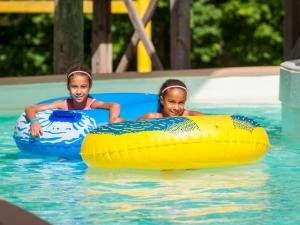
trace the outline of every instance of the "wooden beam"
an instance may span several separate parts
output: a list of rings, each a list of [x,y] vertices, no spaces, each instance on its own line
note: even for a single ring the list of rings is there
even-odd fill
[[[83,63],[84,50],[83,31],[83,19],[82,0],[56,0],[55,3],[54,31],[54,74],[64,74],[71,65]]]
[[[125,52],[122,56],[122,57],[117,67],[116,71],[117,73],[124,72],[127,70],[129,62],[131,61],[133,57],[136,50],[137,45],[139,40],[139,36],[137,31],[135,31],[131,38],[130,42],[127,47]],[[157,6],[157,0],[151,0],[147,9],[142,19],[143,25],[146,25],[151,19],[154,13]]]
[[[284,59],[287,60],[297,59],[300,58],[300,17],[298,16],[300,8],[300,1],[298,0],[285,0],[284,2],[285,6],[284,27]]]
[[[102,73],[112,73],[112,49],[111,26],[111,9],[110,11],[111,4],[111,0],[94,0],[93,20],[92,23],[92,72],[97,74]]]
[[[32,0],[17,0],[19,1],[13,0],[0,0],[0,13],[54,13],[54,0],[40,0],[36,1]],[[116,0],[111,2],[111,13],[116,14],[126,14],[127,10],[123,2],[124,1]],[[83,5],[83,9],[84,13],[92,13],[93,11],[93,0],[84,0]],[[137,4],[135,0],[134,2],[135,6]]]
[[[54,11],[54,1],[2,1],[4,0],[0,1],[0,13],[53,13]]]
[[[190,29],[190,14],[191,0],[171,0],[170,8],[171,14],[171,69],[188,69],[191,67],[190,58],[191,51],[190,48],[191,44],[190,43],[191,34]]]
[[[127,8],[129,17],[133,25],[144,45],[148,54],[152,61],[154,68],[158,70],[163,70],[163,67],[161,63],[154,47],[153,43],[148,39],[147,34],[143,25],[142,21],[139,16],[131,0],[124,0],[126,7]]]

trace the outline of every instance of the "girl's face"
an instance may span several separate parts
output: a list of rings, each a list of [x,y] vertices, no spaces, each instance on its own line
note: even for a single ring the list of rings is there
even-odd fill
[[[160,96],[160,102],[162,106],[162,112],[163,116],[169,117],[182,116],[184,112],[185,108],[184,108],[186,100],[186,95],[187,95],[186,91],[180,88],[172,88],[167,90],[165,95],[164,96]]]
[[[90,88],[89,78],[88,76],[78,73],[77,74],[73,74],[69,79],[69,82],[68,89],[73,100],[75,102],[79,104],[84,102],[88,97],[91,87]]]

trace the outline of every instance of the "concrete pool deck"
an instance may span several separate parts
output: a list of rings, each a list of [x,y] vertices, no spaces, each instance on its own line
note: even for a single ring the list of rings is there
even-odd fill
[[[221,68],[189,70],[167,71],[156,71],[149,73],[143,73],[129,72],[117,74],[110,74],[94,75],[93,87],[91,93],[128,92],[134,92],[157,93],[160,86],[166,79],[171,78],[179,79],[185,82],[188,87],[189,92],[189,96],[187,104],[208,105],[229,105],[266,104],[270,105],[279,104],[279,66],[267,66],[263,67],[243,67]],[[0,78],[0,93],[2,97],[0,100],[0,111],[23,110],[25,106],[44,100],[64,96],[68,96],[66,85],[65,75],[50,75],[48,76],[14,77],[6,78]]]

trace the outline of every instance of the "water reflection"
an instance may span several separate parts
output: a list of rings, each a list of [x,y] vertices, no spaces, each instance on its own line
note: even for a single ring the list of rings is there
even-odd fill
[[[258,213],[262,210],[267,208],[266,201],[270,196],[268,192],[263,188],[270,176],[267,172],[268,168],[265,164],[256,164],[258,165],[211,169],[171,171],[158,171],[111,169],[88,169],[84,176],[89,188],[86,189],[86,198],[80,203],[85,206],[100,210],[107,216],[102,220],[107,222],[117,215],[133,219],[138,219],[144,217],[158,221],[165,221],[177,223],[192,223],[211,220],[215,222],[230,220],[227,215],[241,213],[247,211],[254,211]]]

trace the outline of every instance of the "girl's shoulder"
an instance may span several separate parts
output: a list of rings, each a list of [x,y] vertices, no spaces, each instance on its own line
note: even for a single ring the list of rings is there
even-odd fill
[[[145,114],[137,119],[138,120],[150,119],[157,118],[161,118],[163,117],[162,113],[152,112],[148,112],[150,113]]]
[[[148,115],[149,118],[162,118],[163,117],[162,113],[158,112],[151,112],[145,115]]]
[[[202,113],[197,111],[193,111],[185,110],[184,115],[185,116],[200,116],[205,114]]]

